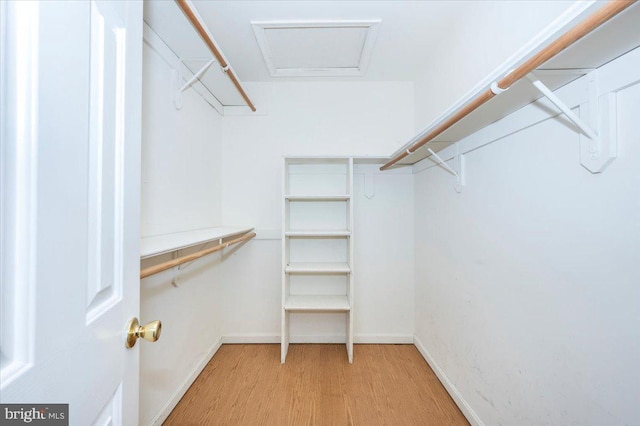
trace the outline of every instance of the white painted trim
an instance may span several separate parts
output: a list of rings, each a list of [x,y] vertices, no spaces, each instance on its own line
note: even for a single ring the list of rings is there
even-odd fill
[[[257,111],[252,111],[248,105],[224,105],[224,117],[246,117],[267,116],[269,103],[268,102],[270,92],[265,84],[260,84],[250,83],[251,97],[253,103]]]
[[[416,337],[414,337],[414,344],[427,363],[431,368],[463,414],[470,423],[474,426],[484,426],[484,424],[453,383],[449,379],[427,350],[420,340]]]
[[[184,81],[194,75],[190,70],[171,49],[150,26],[144,23],[143,34],[143,41],[151,48],[166,62],[168,66],[177,71],[179,70],[182,76]],[[224,115],[224,107],[211,91],[198,80],[190,87],[198,94],[221,115]],[[210,58],[202,58],[205,60],[210,60]],[[168,86],[167,90],[171,89]]]
[[[404,334],[361,334],[354,336],[354,343],[359,344],[414,344],[414,336],[410,334],[402,335]]]
[[[266,65],[272,77],[307,77],[362,76],[366,74],[373,49],[381,23],[381,19],[373,19],[369,20],[330,20],[308,21],[250,21]],[[343,28],[346,27],[360,27],[367,28],[367,34],[365,39],[358,66],[350,68],[287,68],[277,69],[273,61],[273,57],[265,31],[267,29],[310,28]]]
[[[223,338],[221,338],[211,347],[203,357],[200,363],[198,363],[180,387],[178,387],[171,397],[151,421],[148,425],[153,426],[160,426],[165,421],[187,391],[219,349],[223,343]]]
[[[226,335],[222,337],[222,344],[280,344],[280,334],[274,333],[265,333],[261,334],[234,334]]]
[[[453,159],[456,155],[459,147],[459,154],[466,154],[522,130],[545,121],[559,116],[562,112],[546,98],[541,99],[518,110],[474,133],[438,152],[438,155],[446,161]],[[640,48],[636,48],[630,52],[603,66],[598,69],[598,97],[608,93],[619,91],[640,82]],[[590,76],[586,75],[562,87],[554,92],[566,103],[569,108],[575,108],[588,101],[588,82]],[[413,173],[418,173],[436,166],[435,162],[426,158],[413,165]],[[566,120],[561,116],[558,120]],[[576,142],[579,136],[576,132]]]
[[[228,105],[224,106],[224,116],[243,117],[268,116],[268,111],[265,103],[260,103],[262,98],[256,99],[255,94],[252,94],[254,106],[256,107],[256,112],[252,111],[249,106],[233,105]]]
[[[363,334],[354,336],[354,343],[359,344],[414,344],[414,339],[413,335],[407,334]],[[223,336],[221,340],[223,344],[280,344],[280,335],[275,333],[265,333],[261,334],[232,334]],[[296,336],[291,336],[291,343],[328,343],[345,344],[345,336],[336,335],[332,336],[307,335],[303,336]]]

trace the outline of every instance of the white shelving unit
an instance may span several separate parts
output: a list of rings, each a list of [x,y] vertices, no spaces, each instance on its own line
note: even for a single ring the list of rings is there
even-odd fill
[[[346,317],[345,343],[349,362],[353,362],[353,209],[352,199],[353,177],[353,159],[348,157],[286,157],[284,161],[283,183],[282,284],[281,363],[285,362],[290,341],[291,313],[344,313]]]

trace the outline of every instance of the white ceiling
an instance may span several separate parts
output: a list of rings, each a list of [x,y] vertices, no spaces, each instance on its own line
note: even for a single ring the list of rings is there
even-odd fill
[[[382,20],[367,74],[363,77],[333,77],[328,79],[335,80],[412,81],[434,72],[439,72],[440,64],[450,65],[449,52],[459,52],[461,43],[475,49],[485,49],[494,55],[504,50],[504,59],[515,50],[509,41],[514,35],[532,37],[552,19],[570,6],[571,1],[383,1],[216,1],[194,0],[194,5],[242,81],[283,81],[282,77],[271,77],[263,58],[250,21],[364,20],[375,19]],[[289,77],[284,79],[309,79],[309,77]]]

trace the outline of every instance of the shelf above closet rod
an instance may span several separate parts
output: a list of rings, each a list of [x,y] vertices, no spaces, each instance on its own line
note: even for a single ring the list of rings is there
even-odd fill
[[[222,240],[230,237],[239,236],[247,233],[253,230],[253,228],[239,227],[221,227],[216,227],[193,230],[142,238],[140,241],[140,259],[144,259],[211,242],[215,242],[222,243]]]
[[[414,142],[407,148],[398,153],[379,169],[385,170],[414,153],[423,146],[430,142],[497,95],[505,91],[522,78],[609,20],[630,6],[634,4],[636,0],[629,0],[625,1],[611,0],[584,20],[553,41],[530,58],[500,79],[494,82],[491,87],[481,92],[476,96],[440,121],[433,127],[428,128],[416,137]]]
[[[161,263],[141,270],[140,277],[142,279],[182,264],[190,262],[207,255],[219,251],[232,245],[247,241],[255,236],[256,232],[251,232],[240,237],[215,246],[208,249],[205,249],[189,255],[184,256]]]
[[[230,65],[229,65],[221,51],[215,42],[204,24],[201,20],[188,0],[175,0],[177,4],[205,43],[231,81],[251,110],[255,112],[256,108],[245,91]]]

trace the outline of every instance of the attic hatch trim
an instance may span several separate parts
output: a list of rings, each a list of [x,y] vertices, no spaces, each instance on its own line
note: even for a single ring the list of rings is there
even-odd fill
[[[364,76],[367,71],[382,19],[368,19],[366,20],[322,20],[312,21],[308,20],[300,21],[251,21],[255,36],[268,69],[272,77],[313,77]],[[363,28],[367,29],[358,67],[297,68],[277,68],[274,63],[273,56],[265,30],[274,29],[330,28],[353,28],[351,27]]]

